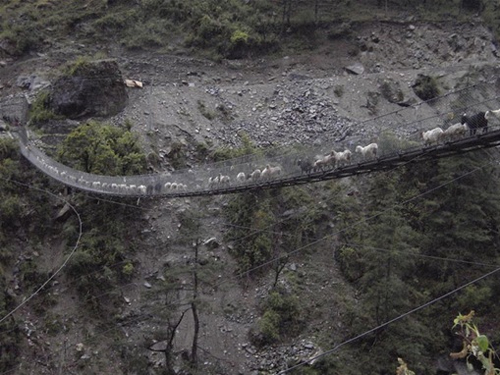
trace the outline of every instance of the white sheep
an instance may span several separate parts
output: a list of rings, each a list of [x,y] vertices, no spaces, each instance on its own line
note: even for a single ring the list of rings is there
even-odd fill
[[[281,166],[277,166],[273,167],[270,167],[270,175],[271,177],[275,177],[282,174],[283,172]]]
[[[139,192],[145,195],[147,192],[147,187],[144,185],[139,185],[141,186],[137,186],[139,187],[137,188]]]
[[[177,190],[179,188],[179,184],[175,183],[177,182],[172,182],[174,183],[171,183],[170,188],[172,190]]]
[[[378,152],[378,144],[376,143],[372,143],[368,145],[363,147],[363,146],[358,145],[355,150],[357,152],[361,153],[363,157],[376,157],[376,156]]]
[[[92,187],[98,189],[100,188],[101,184],[101,183],[97,181],[93,181],[95,182],[92,182]]]
[[[260,179],[262,173],[260,169],[256,169],[249,175],[249,179],[254,182]]]
[[[322,170],[326,168],[332,164],[335,163],[335,151],[330,152],[330,153],[323,156],[317,156],[316,160],[313,165],[313,170],[317,171],[318,170]]]
[[[261,174],[261,179],[263,179],[267,180],[277,176],[278,174],[279,176],[282,172],[282,168],[279,166],[273,167],[268,164],[262,171]]]
[[[430,145],[433,143],[438,143],[442,138],[444,131],[439,127],[427,131],[423,132],[422,131],[421,135],[424,140],[425,146]]]
[[[345,151],[339,152],[333,151],[334,153],[335,158],[336,166],[346,163],[348,163],[351,159],[352,152],[350,150],[346,149]]]
[[[214,177],[209,177],[209,182],[208,180],[209,186],[210,187],[212,187],[219,184],[220,183],[220,179],[221,175],[219,174],[218,176]]]
[[[237,181],[241,183],[245,182],[247,178],[245,173],[244,172],[240,172],[240,174],[239,172],[236,178]]]
[[[171,188],[171,184],[172,183],[168,182],[164,184],[164,188],[167,190],[169,190]]]
[[[468,123],[460,124],[462,123],[457,123],[452,125],[445,130],[443,132],[441,139],[450,141],[463,137],[468,132],[469,128],[467,124]]]
[[[220,175],[219,178],[219,183],[222,185],[229,185],[230,183],[230,177],[226,175]]]

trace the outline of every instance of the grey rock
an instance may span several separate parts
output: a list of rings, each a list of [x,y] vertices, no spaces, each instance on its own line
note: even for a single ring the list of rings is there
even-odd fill
[[[102,60],[85,63],[78,67],[70,74],[63,75],[55,81],[51,90],[51,94],[50,107],[57,113],[73,119],[85,116],[100,116],[105,117],[114,115],[124,109],[128,101],[128,97],[118,65],[115,60]]]
[[[345,67],[345,70],[350,73],[352,74],[359,75],[363,74],[365,70],[364,66],[360,63],[359,62],[352,65]]]

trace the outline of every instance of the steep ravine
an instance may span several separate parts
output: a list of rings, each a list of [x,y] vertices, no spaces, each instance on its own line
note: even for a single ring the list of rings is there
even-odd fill
[[[124,77],[144,81],[144,89],[129,89],[129,104],[119,115],[106,120],[118,124],[129,118],[142,138],[146,149],[156,151],[160,157],[159,170],[173,169],[167,157],[173,142],[184,144],[188,160],[198,144],[206,144],[210,147],[240,145],[239,132],[244,131],[257,145],[280,144],[320,144],[347,136],[368,141],[377,136],[378,129],[358,128],[355,124],[374,115],[374,109],[366,105],[372,94],[377,96],[376,115],[402,108],[380,95],[380,82],[388,80],[401,89],[405,100],[418,100],[411,87],[419,74],[435,75],[444,89],[452,89],[457,82],[486,80],[492,77],[498,62],[492,39],[486,28],[476,22],[463,25],[423,25],[407,23],[382,23],[364,24],[350,40],[335,40],[318,51],[300,55],[216,63],[196,59],[143,52],[132,55],[118,49],[113,50]],[[342,323],[342,311],[330,311],[326,305],[342,299],[355,302],[355,293],[343,279],[334,260],[332,246],[323,243],[314,253],[298,256],[289,263],[287,271],[302,279],[304,296],[310,295],[309,304],[317,306],[318,311],[300,336],[291,342],[259,351],[249,343],[248,332],[259,317],[257,306],[272,284],[272,274],[252,281],[235,278],[236,265],[228,252],[229,243],[224,243],[223,235],[226,230],[220,211],[233,197],[161,200],[138,203],[137,220],[144,227],[135,258],[139,265],[132,283],[122,290],[124,302],[118,319],[128,323],[118,327],[103,327],[72,302],[72,290],[64,285],[64,278],[59,279],[58,304],[50,310],[62,317],[69,328],[56,335],[47,335],[44,322],[25,308],[17,318],[25,321],[26,340],[35,340],[34,349],[22,352],[23,372],[33,374],[49,374],[52,368],[70,368],[72,373],[124,373],[126,350],[120,356],[111,348],[116,341],[133,349],[132,354],[145,359],[150,366],[162,366],[163,355],[144,350],[144,332],[158,331],[166,327],[152,315],[152,305],[146,293],[160,281],[163,267],[179,267],[192,260],[192,246],[179,244],[180,218],[186,210],[202,213],[200,236],[205,240],[214,237],[220,246],[212,248],[202,246],[201,257],[208,259],[217,271],[218,286],[207,287],[203,294],[204,306],[200,313],[200,367],[216,373],[237,374],[257,374],[260,369],[272,372],[291,358],[307,358],[329,348],[321,348],[316,341],[322,330],[330,330],[334,337],[344,337],[349,331]],[[69,48],[20,62],[12,62],[0,68],[0,76],[4,86],[1,97],[22,93],[31,97],[40,88],[20,86],[20,77],[35,75],[42,82],[50,82],[53,69],[84,51],[75,51]],[[193,328],[191,316],[187,316],[177,335],[176,347],[179,351],[189,349]],[[42,366],[37,361],[41,351],[51,366]],[[178,299],[190,298],[188,286]],[[45,259],[55,255],[48,252],[39,255]],[[85,341],[84,351],[77,345]],[[179,281],[189,286],[188,278]]]

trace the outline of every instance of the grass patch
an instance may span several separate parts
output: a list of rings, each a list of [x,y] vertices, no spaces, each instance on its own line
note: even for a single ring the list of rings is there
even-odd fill
[[[35,100],[32,104],[29,113],[29,125],[39,125],[46,122],[50,120],[62,119],[63,117],[54,113],[49,107],[50,95],[48,91],[41,91],[37,96]]]
[[[310,48],[321,41],[320,33],[331,39],[347,35],[350,23],[377,20],[401,19],[401,14],[410,13],[424,23],[451,20],[460,21],[467,20],[476,9],[462,8],[460,0],[449,2],[435,1],[422,6],[419,2],[409,1],[404,7],[389,1],[388,6],[377,6],[376,2],[366,2],[362,4],[349,0],[339,1],[329,0],[316,12],[313,4],[306,2],[292,2],[289,12],[284,15],[282,3],[263,0],[255,0],[247,3],[240,0],[215,1],[185,0],[144,0],[139,3],[132,1],[109,2],[102,0],[91,0],[83,3],[79,0],[41,0],[29,2],[14,0],[0,6],[0,40],[6,42],[12,53],[20,55],[34,49],[42,48],[47,40],[70,38],[81,42],[112,39],[131,49],[164,48],[193,48],[194,53],[214,58],[238,58],[273,53],[282,48],[297,45]],[[487,0],[481,13],[487,24],[498,35],[500,29],[499,12],[493,0]]]

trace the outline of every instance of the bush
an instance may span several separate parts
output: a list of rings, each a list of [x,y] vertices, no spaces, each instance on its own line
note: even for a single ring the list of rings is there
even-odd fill
[[[421,99],[425,101],[433,99],[439,96],[440,92],[436,78],[430,76],[419,74],[413,86],[413,89],[416,95]]]
[[[30,108],[29,113],[29,125],[37,125],[48,121],[63,118],[59,115],[57,115],[51,110],[49,105],[50,101],[50,95],[47,91],[43,91],[38,94]]]
[[[274,343],[285,337],[290,337],[296,335],[300,330],[302,323],[300,315],[298,298],[282,290],[276,289],[271,292],[264,303],[263,315],[261,319],[258,323],[258,333],[254,333],[252,339],[256,345],[260,346]]]
[[[138,137],[124,128],[120,128],[94,121],[90,121],[79,126],[70,133],[59,147],[58,154],[59,161],[67,166],[81,170],[90,173],[106,175],[130,175],[143,173],[146,169],[146,157],[140,147]]]

